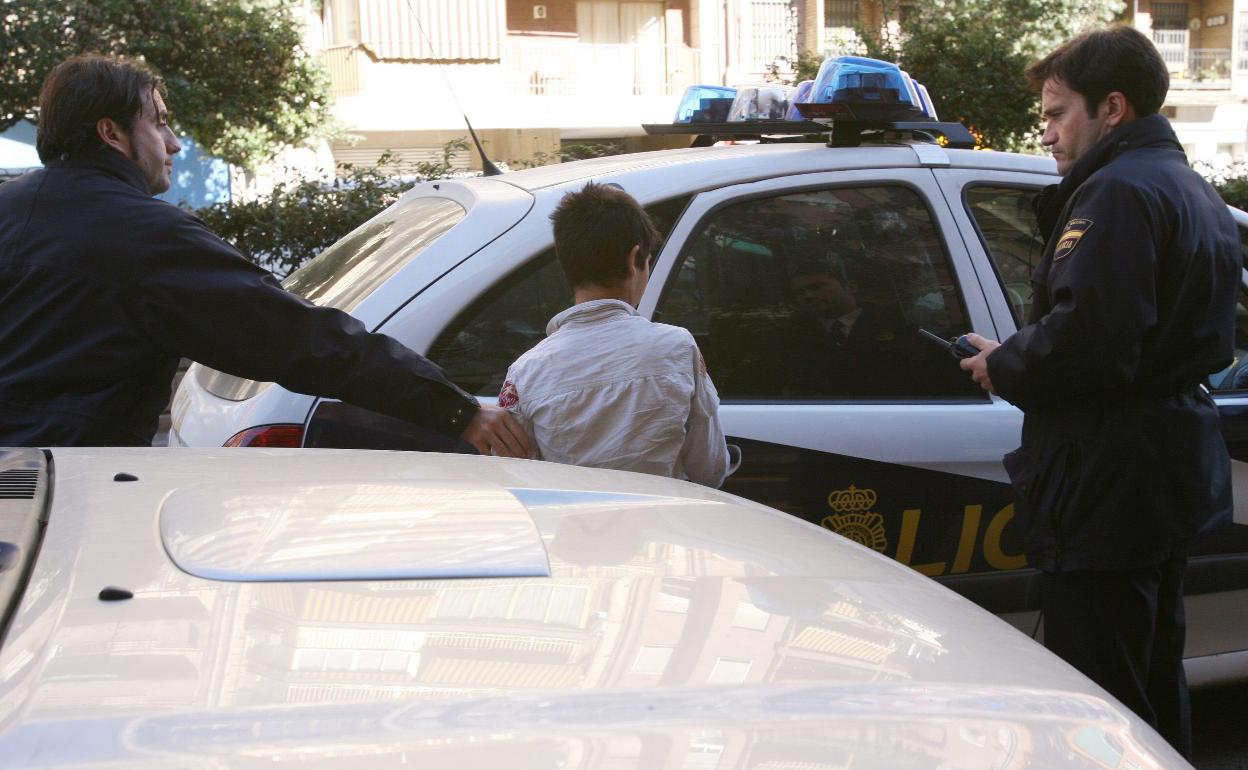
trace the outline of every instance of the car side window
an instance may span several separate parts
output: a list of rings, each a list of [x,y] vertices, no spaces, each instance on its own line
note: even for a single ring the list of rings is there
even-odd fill
[[[572,293],[561,271],[554,248],[542,252],[477,299],[446,328],[430,348],[429,358],[441,366],[451,380],[471,394],[487,397],[497,396],[503,384],[507,369],[517,358],[544,338],[548,320],[572,304]],[[689,195],[656,202],[645,209],[665,239],[688,202]]]
[[[553,247],[545,251],[481,296],[452,322],[431,347],[428,357],[441,366],[449,378],[466,391],[478,396],[498,396],[510,363],[545,337],[548,320],[571,305],[572,293],[562,274]]]
[[[725,205],[706,216],[687,240],[656,309],[656,320],[688,328],[697,338],[722,400],[800,401],[986,399],[946,351],[919,335],[919,327],[946,338],[971,329],[940,234],[926,204],[917,192],[900,184],[799,191]]]
[[[1041,260],[1045,244],[1033,206],[1034,200],[1041,190],[1013,187],[975,186],[967,189],[965,195],[967,208],[975,222],[985,249],[994,264],[1002,289],[1009,301],[1016,326],[1021,327],[1027,320],[1032,302],[1031,273]]]

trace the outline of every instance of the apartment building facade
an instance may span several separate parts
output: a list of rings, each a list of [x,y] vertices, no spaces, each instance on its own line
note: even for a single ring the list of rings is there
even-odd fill
[[[373,163],[387,149],[409,162],[436,159],[448,141],[466,136],[465,117],[472,121],[492,159],[518,165],[554,156],[568,143],[619,140],[629,150],[669,147],[673,140],[644,136],[641,123],[670,121],[683,88],[694,83],[741,85],[766,79],[769,68],[794,59],[800,49],[827,56],[859,52],[854,27],[892,25],[916,8],[917,0],[326,0],[309,10],[309,36],[329,67],[337,115],[352,137],[331,143],[334,162]],[[1165,109],[1193,161],[1224,164],[1244,158],[1248,141],[1248,0],[1192,0],[1186,3],[1130,0],[1123,17],[1152,37],[1171,69],[1172,87]],[[462,151],[454,161],[465,168],[480,167],[474,152]]]
[[[408,161],[434,159],[447,141],[466,136],[465,116],[474,124],[492,159],[515,163],[558,154],[562,143],[623,140],[627,149],[659,148],[672,143],[643,135],[641,123],[671,121],[681,92],[690,84],[760,82],[770,62],[796,54],[798,8],[787,0],[325,0],[309,19],[309,38],[318,46],[330,72],[336,113],[356,140],[332,143],[336,162],[373,163],[383,150],[395,151]],[[456,161],[468,167],[480,167],[472,153],[463,152]]]
[[[1186,3],[1138,0],[1128,8],[1128,17],[1135,26],[1151,36],[1171,71],[1171,90],[1162,111],[1172,122],[1191,160],[1217,166],[1245,159],[1248,124],[1248,3],[1243,0],[1196,0]]]

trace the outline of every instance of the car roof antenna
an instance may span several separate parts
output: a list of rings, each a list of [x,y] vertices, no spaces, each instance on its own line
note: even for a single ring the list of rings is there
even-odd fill
[[[406,4],[425,42],[433,55],[450,93],[464,120],[471,138],[481,159],[483,176],[489,176],[500,175],[502,172],[488,157],[479,138],[468,119],[467,115],[460,102],[449,77],[446,72],[443,61],[425,30],[419,16],[413,7],[410,0],[406,0]]]

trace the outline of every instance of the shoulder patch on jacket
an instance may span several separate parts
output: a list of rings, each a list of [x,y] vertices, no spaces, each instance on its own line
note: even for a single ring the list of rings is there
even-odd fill
[[[1079,218],[1070,220],[1065,226],[1054,250],[1053,260],[1058,261],[1070,255],[1077,246],[1084,235],[1094,225],[1091,220]]]
[[[519,403],[519,395],[514,383],[509,380],[504,383],[498,398],[498,406],[509,410],[515,408]]]

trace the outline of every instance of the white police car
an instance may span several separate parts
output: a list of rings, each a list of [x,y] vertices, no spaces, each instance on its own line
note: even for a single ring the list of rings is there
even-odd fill
[[[929,575],[1031,633],[1037,629],[1038,581],[1018,549],[1010,488],[1000,461],[1019,441],[1021,412],[975,387],[950,357],[918,334],[919,327],[944,337],[971,331],[999,340],[1016,331],[1030,304],[1029,276],[1043,249],[1030,201],[1057,178],[1054,162],[1044,157],[945,148],[889,133],[878,143],[850,147],[781,143],[694,148],[592,159],[488,177],[424,183],[289,278],[287,286],[317,302],[335,305],[428,356],[464,388],[486,399],[496,396],[509,363],[542,338],[547,320],[571,302],[554,256],[548,215],[562,196],[591,180],[618,185],[644,204],[667,236],[639,310],[644,316],[688,328],[698,340],[720,394],[725,431],[744,451],[744,463],[724,489],[822,525]],[[448,449],[393,419],[194,366],[175,395],[171,446],[267,445]],[[1238,506],[1233,527],[1199,543],[1187,577],[1189,676],[1195,685],[1248,675],[1248,464],[1248,312],[1241,303],[1236,365],[1212,379],[1235,464]],[[826,318],[859,312],[851,334],[833,341]],[[1248,233],[1248,214],[1233,212]]]
[[[1154,731],[1079,673],[993,616],[883,556],[763,506],[683,481],[525,461],[429,454],[319,450],[54,449],[0,450],[0,766],[6,768],[326,768],[779,768],[1190,768]]]

